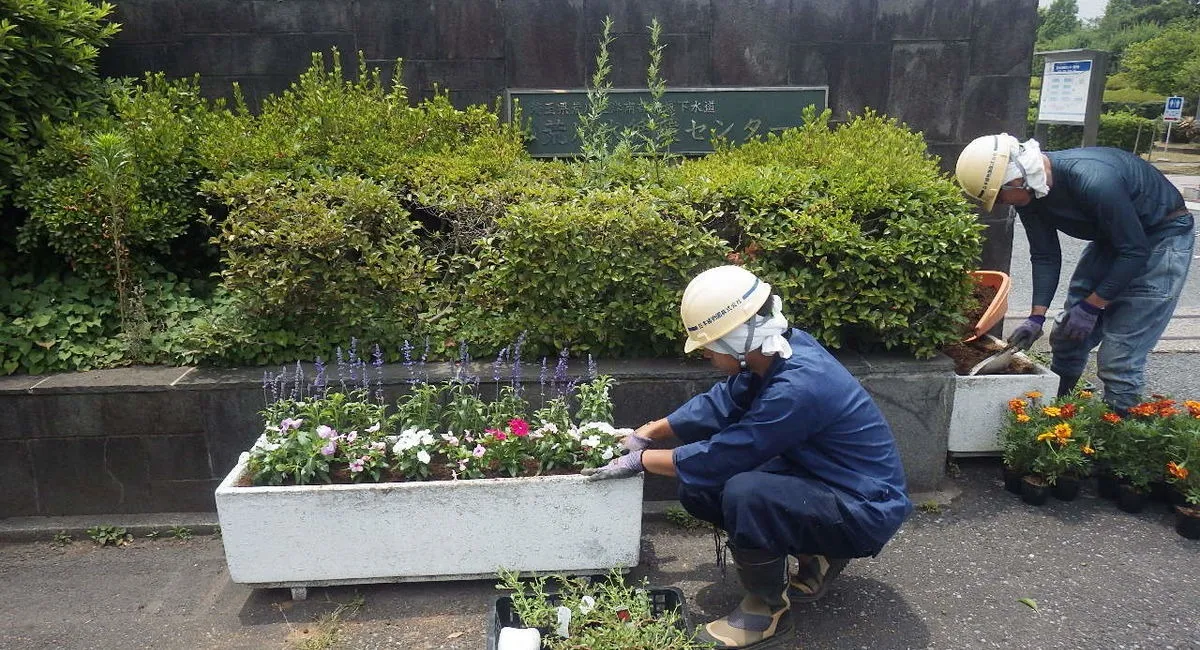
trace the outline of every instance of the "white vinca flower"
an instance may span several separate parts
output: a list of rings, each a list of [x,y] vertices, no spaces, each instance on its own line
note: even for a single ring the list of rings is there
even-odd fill
[[[616,431],[612,425],[604,422],[590,422],[581,426],[580,430],[584,432],[597,431],[611,435],[615,435]]]
[[[588,437],[581,440],[581,444],[588,447],[598,447],[600,444],[600,437],[596,435],[593,435]]]
[[[613,448],[609,447],[604,450],[602,454],[602,459],[606,461],[611,460],[615,455]]]
[[[373,433],[379,431],[382,425],[378,422],[365,430],[369,433]]]
[[[430,454],[423,449],[417,452],[417,459],[423,464],[427,464],[430,462],[431,458]]]

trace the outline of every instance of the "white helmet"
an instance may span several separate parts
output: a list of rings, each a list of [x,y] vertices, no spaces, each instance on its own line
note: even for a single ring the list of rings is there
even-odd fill
[[[983,136],[975,139],[964,148],[958,159],[955,173],[959,183],[968,195],[982,203],[984,210],[990,211],[993,207],[1003,182],[1010,156],[1019,143],[1012,135],[1002,134]]]
[[[716,341],[754,316],[770,296],[771,287],[749,271],[739,266],[727,265],[706,270],[694,278],[685,289],[680,308],[681,317],[688,336],[684,349],[686,353]]]

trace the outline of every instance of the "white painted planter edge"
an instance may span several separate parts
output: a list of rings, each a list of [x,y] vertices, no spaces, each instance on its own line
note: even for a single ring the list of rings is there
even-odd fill
[[[215,491],[217,511],[231,579],[238,583],[267,587],[299,587],[339,584],[492,578],[500,567],[525,573],[594,574],[638,565],[640,554],[643,477],[592,482],[579,475],[544,476],[519,478],[297,486],[236,486],[247,468],[243,460],[229,473]]]

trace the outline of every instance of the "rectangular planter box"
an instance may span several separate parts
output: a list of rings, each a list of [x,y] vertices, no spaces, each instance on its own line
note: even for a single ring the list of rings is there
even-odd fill
[[[639,564],[643,477],[596,481],[577,475],[518,478],[334,485],[241,487],[235,486],[247,468],[242,460],[216,489],[216,504],[231,581],[261,587],[293,587],[293,595],[302,599],[305,587],[344,584],[492,578],[500,567],[525,573],[593,574]]]
[[[1035,374],[1017,375],[994,375],[956,376],[953,403],[950,417],[948,451],[953,454],[966,455],[999,455],[1001,451],[999,436],[1007,410],[1008,401],[1032,391],[1041,392],[1045,397],[1042,403],[1047,403],[1055,397],[1058,387],[1059,377],[1048,369],[1034,362],[1023,354],[1016,354],[1015,358],[1033,363]]]

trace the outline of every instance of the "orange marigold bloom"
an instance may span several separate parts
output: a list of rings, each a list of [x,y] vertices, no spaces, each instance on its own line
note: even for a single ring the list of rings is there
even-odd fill
[[[1091,399],[1093,396],[1093,391],[1084,390],[1080,392],[1080,396],[1085,399]]]
[[[1038,391],[1032,391],[1025,394],[1025,396],[1031,399],[1039,399],[1044,395]]]
[[[1058,407],[1045,407],[1041,410],[1044,414],[1050,417],[1059,417],[1061,414],[1061,409]]]
[[[1082,453],[1086,455],[1092,455],[1096,452],[1091,446],[1085,443],[1081,449]]]
[[[1200,401],[1189,400],[1184,402],[1184,406],[1188,409],[1189,412],[1193,417],[1200,418]]]
[[[1037,441],[1040,442],[1056,437],[1053,431],[1048,431],[1041,434],[1037,437]]]
[[[1023,413],[1026,407],[1026,402],[1019,398],[1015,398],[1008,401],[1008,406],[1010,410],[1015,413]]]
[[[1070,419],[1076,414],[1077,410],[1075,403],[1068,403],[1061,408],[1061,416],[1065,419]]]
[[[1072,436],[1072,429],[1070,425],[1065,423],[1062,423],[1055,426],[1053,430],[1054,435],[1060,439],[1066,440]]]
[[[1108,412],[1103,415],[1102,419],[1110,423],[1117,423],[1121,421],[1121,418],[1116,413]]]
[[[1128,410],[1131,414],[1144,417],[1153,415],[1156,413],[1157,409],[1156,405],[1152,403],[1142,403],[1129,408]]]
[[[1031,418],[1027,414],[1023,413],[1016,414],[1016,421],[1020,423],[1024,423],[1029,422]]]
[[[1186,480],[1189,474],[1189,470],[1185,467],[1177,464],[1174,462],[1169,462],[1167,465],[1167,469],[1170,474],[1180,480]]]

